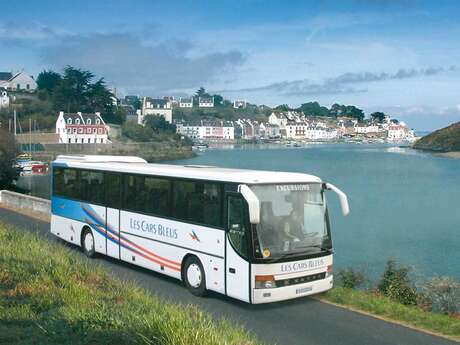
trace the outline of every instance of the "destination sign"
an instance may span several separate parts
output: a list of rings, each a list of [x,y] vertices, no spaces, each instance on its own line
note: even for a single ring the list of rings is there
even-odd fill
[[[310,185],[306,184],[290,184],[286,185],[276,185],[276,191],[279,192],[298,191],[310,191]]]

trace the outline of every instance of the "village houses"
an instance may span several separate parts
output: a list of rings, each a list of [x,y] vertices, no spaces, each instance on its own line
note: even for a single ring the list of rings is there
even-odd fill
[[[176,132],[179,134],[186,135],[192,139],[209,140],[221,139],[222,140],[231,140],[235,139],[234,130],[234,126],[232,122],[226,121],[201,121],[197,123],[184,124],[180,123],[176,123]]]
[[[406,140],[410,141],[414,140],[415,136],[414,131],[408,128],[406,124],[404,122],[400,122],[398,123],[391,123],[388,127],[388,132],[387,139],[390,141],[397,141]]]
[[[164,99],[156,99],[148,97],[144,97],[143,99],[141,112],[138,115],[138,124],[143,125],[145,116],[150,115],[163,116],[167,122],[172,123],[172,110],[171,101]]]
[[[199,101],[198,104],[200,108],[210,108],[214,107],[214,97],[211,97],[205,96],[203,97],[199,97]]]
[[[59,143],[66,144],[105,144],[109,142],[108,137],[108,132],[109,128],[104,121],[98,112],[91,114],[87,114],[79,112],[75,113],[68,113],[60,112],[56,124],[56,132],[59,136]]]
[[[246,101],[242,100],[235,100],[233,103],[233,108],[238,109],[242,109],[246,108],[246,104],[247,105]]]
[[[182,108],[192,108],[193,106],[193,98],[191,97],[180,97],[179,102],[179,107]]]
[[[361,124],[356,124],[356,126],[354,128],[355,133],[360,134],[375,134],[381,131],[378,125],[376,124],[369,124],[363,123]]]
[[[12,91],[27,91],[31,92],[36,91],[37,85],[33,77],[28,74],[23,70],[17,73],[5,72],[0,72],[0,87]]]

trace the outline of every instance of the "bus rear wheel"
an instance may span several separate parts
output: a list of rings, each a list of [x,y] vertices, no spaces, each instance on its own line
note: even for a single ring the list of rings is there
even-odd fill
[[[91,258],[95,257],[96,252],[95,251],[95,246],[94,237],[90,229],[86,228],[83,230],[82,239],[82,245],[83,251],[85,255]]]
[[[185,284],[187,288],[193,295],[198,296],[204,296],[206,293],[206,284],[205,273],[202,265],[199,259],[194,256],[190,256],[192,257],[187,258],[183,270],[183,277]]]

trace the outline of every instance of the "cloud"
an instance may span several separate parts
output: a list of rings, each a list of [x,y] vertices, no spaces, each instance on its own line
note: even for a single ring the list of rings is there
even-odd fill
[[[156,95],[198,87],[212,81],[223,72],[230,71],[244,62],[245,58],[240,51],[213,52],[202,55],[190,54],[193,45],[190,41],[182,40],[171,40],[153,45],[146,45],[139,36],[131,33],[96,33],[89,35],[81,35],[67,38],[62,40],[52,48],[48,48],[42,52],[44,63],[52,68],[61,68],[68,65],[89,70],[98,75],[104,76],[108,83],[124,88],[127,92]]]
[[[0,23],[0,40],[7,40],[8,42],[23,41],[33,42],[47,40],[59,37],[63,35],[68,34],[64,31],[55,29],[46,25],[36,22],[25,22],[27,23],[12,21]]]
[[[413,128],[424,131],[430,131],[448,126],[453,123],[460,121],[460,104],[441,107],[439,107],[428,105],[398,106],[386,106],[384,105],[366,109],[367,114],[375,111],[383,111],[405,122]]]
[[[429,67],[425,69],[400,69],[394,73],[390,73],[382,72],[378,73],[372,72],[366,72],[358,73],[350,72],[342,74],[336,77],[326,79],[319,83],[314,83],[307,79],[288,81],[273,83],[263,86],[250,88],[246,88],[234,90],[220,90],[219,92],[225,93],[234,92],[246,92],[273,91],[288,96],[322,95],[343,94],[360,93],[368,91],[364,88],[358,88],[352,85],[393,80],[407,79],[425,76],[431,76],[446,72],[453,72],[457,70],[457,66],[451,66],[447,68],[439,67]]]

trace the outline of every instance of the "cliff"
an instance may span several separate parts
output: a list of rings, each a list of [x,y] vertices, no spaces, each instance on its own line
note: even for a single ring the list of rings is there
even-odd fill
[[[413,147],[417,149],[427,150],[441,152],[447,152],[460,151],[460,122],[458,122],[453,124],[429,134],[416,141]]]

